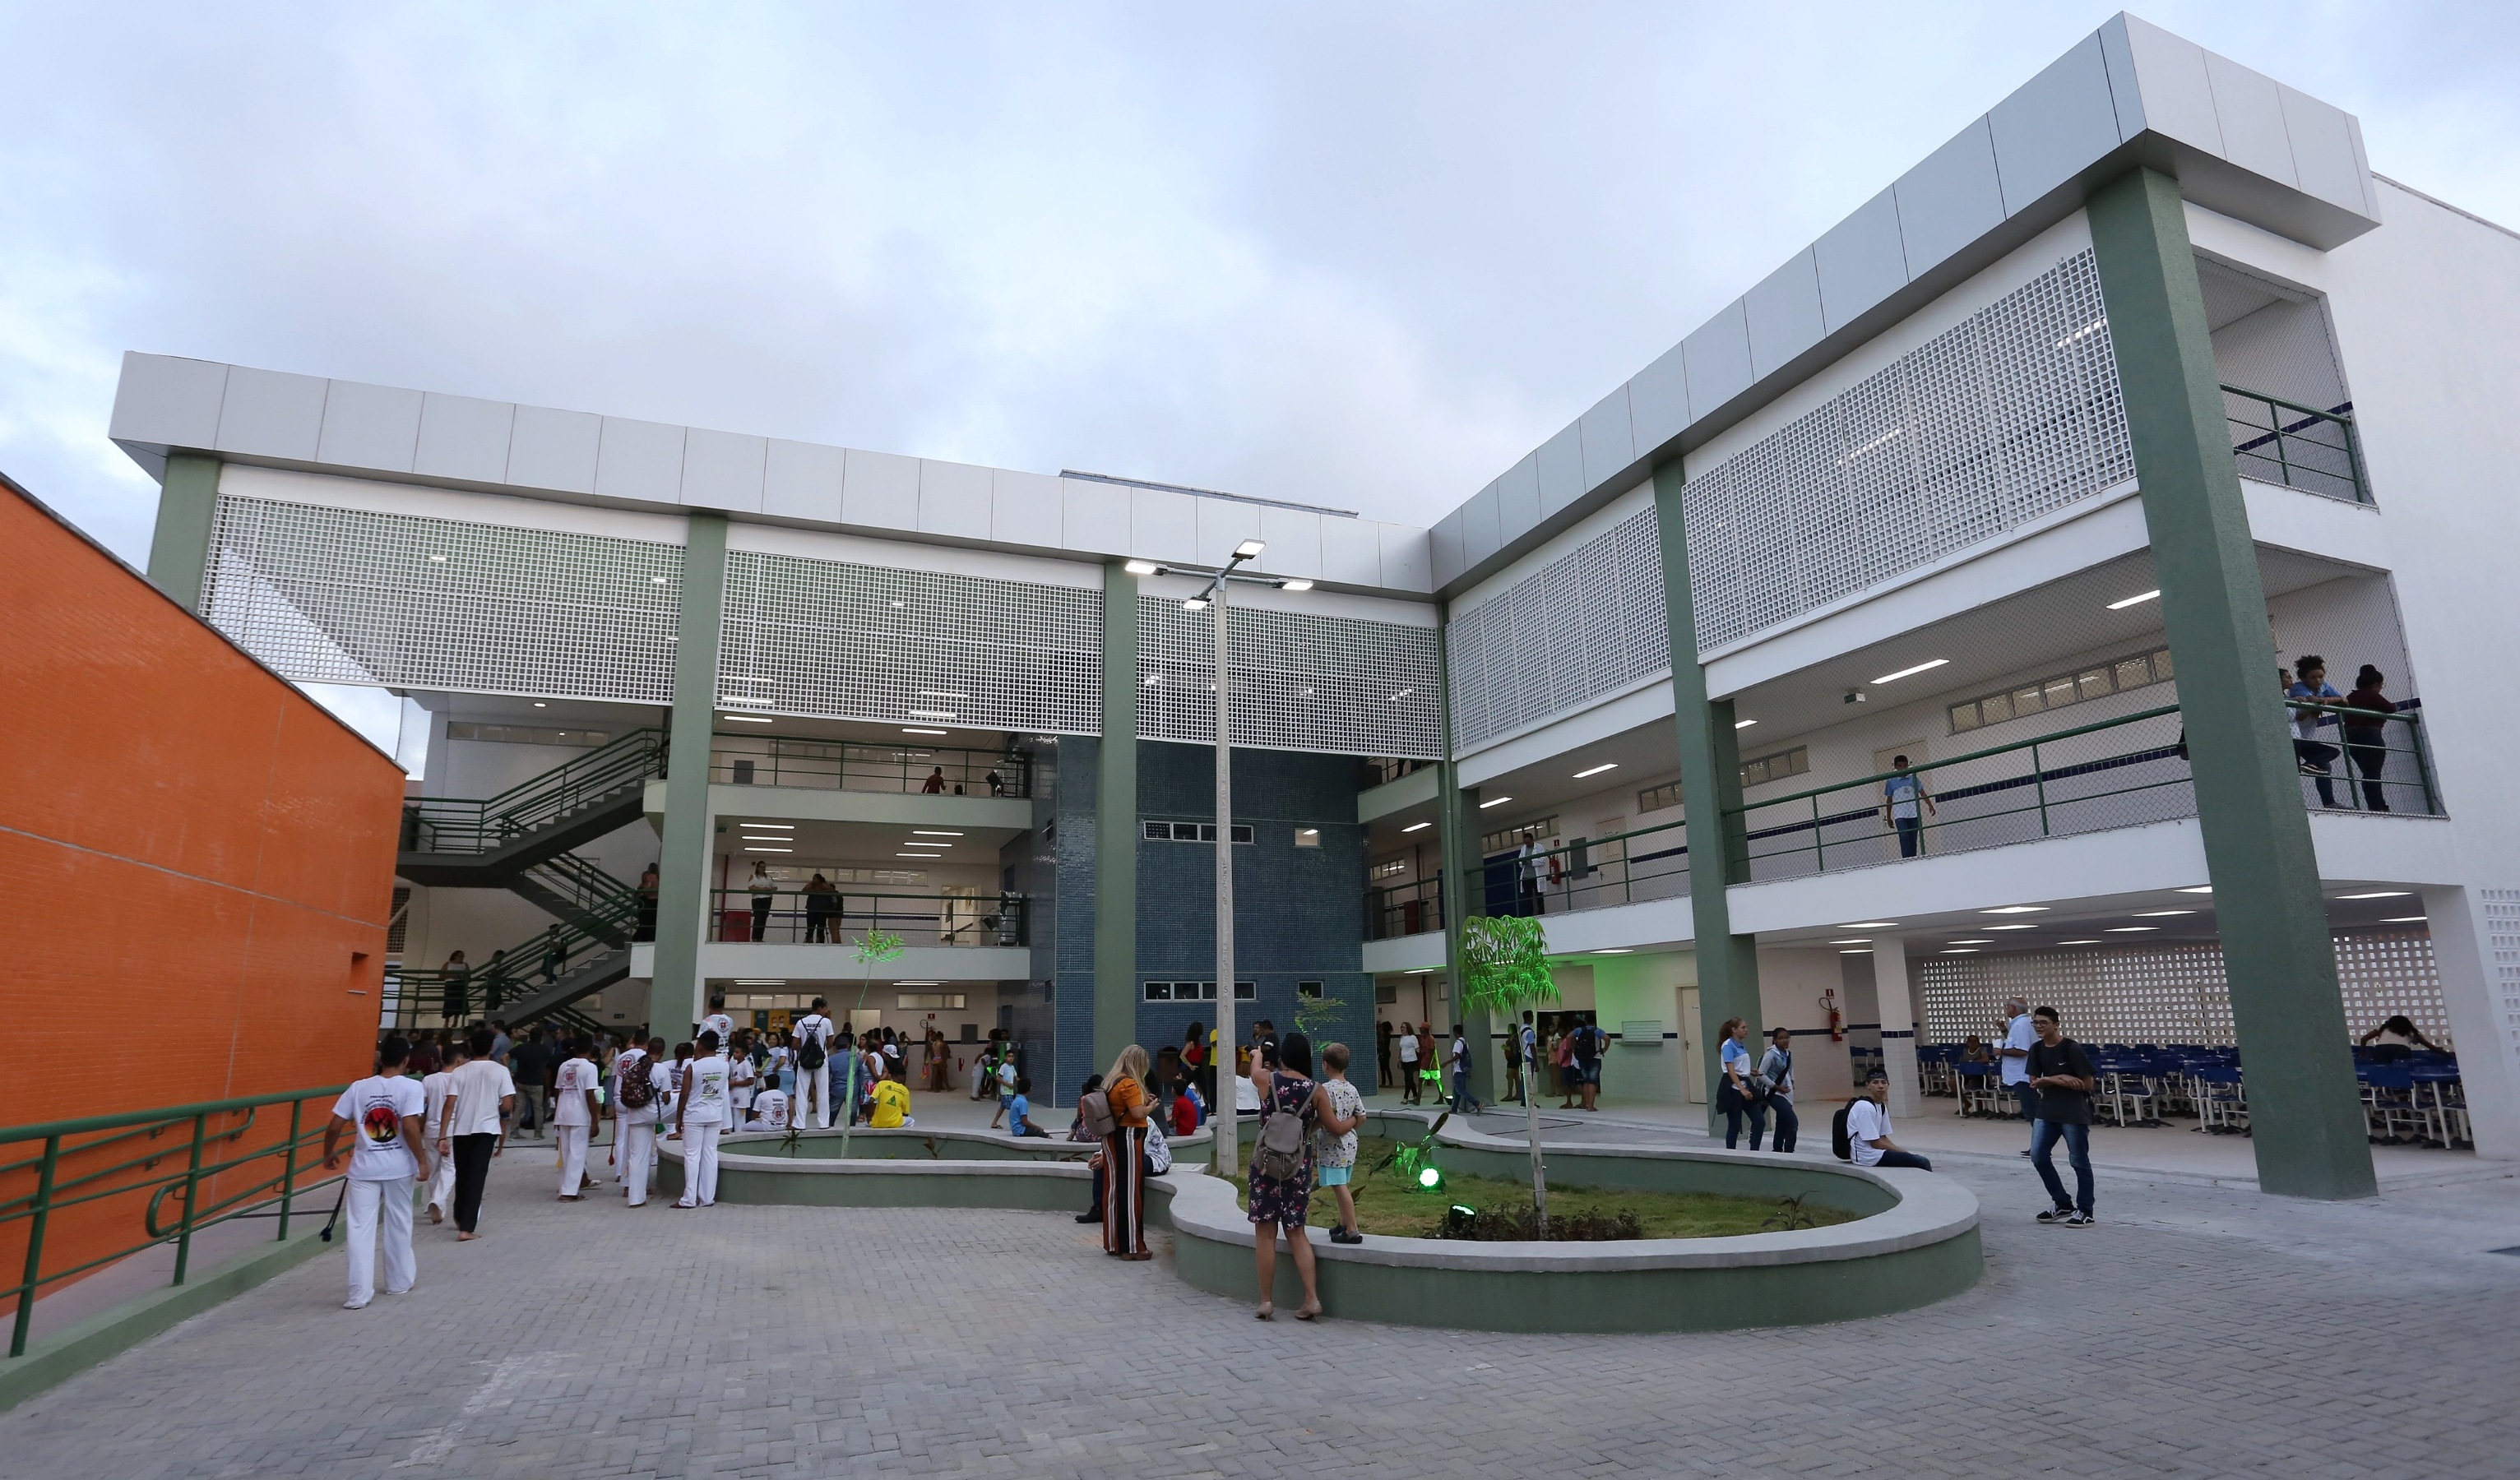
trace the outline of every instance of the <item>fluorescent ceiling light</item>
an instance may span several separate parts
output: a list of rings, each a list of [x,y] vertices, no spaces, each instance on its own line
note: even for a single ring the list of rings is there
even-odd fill
[[[1431,822],[1422,822],[1403,828],[1401,830],[1404,834],[1421,830],[1432,826]]]
[[[2028,930],[2038,928],[2036,925],[2027,923],[2014,923],[1982,927],[1994,931],[2011,931]]]
[[[1749,728],[1759,723],[1757,719],[1744,719],[1735,721],[1734,728],[1737,730]]]
[[[1301,829],[1298,835],[1313,836],[1319,836],[1319,829]]]
[[[748,846],[743,850],[749,853],[792,853],[794,849],[784,847]]]
[[[2130,926],[2128,927],[2109,927],[2105,933],[2140,933],[2156,931],[2159,927],[2143,926]]]
[[[1182,609],[1194,612],[1206,609],[1209,604],[1204,598],[1192,598],[1185,600],[1182,604]]]
[[[963,831],[946,830],[911,830],[915,835],[931,836],[961,837],[966,835]]]
[[[1618,763],[1604,763],[1574,774],[1574,779],[1586,779],[1617,768]]]
[[[1634,948],[1598,948],[1590,954],[1604,955],[1614,955],[1633,954]]]
[[[941,980],[899,980],[891,984],[896,987],[938,987],[946,984]]]
[[[651,576],[651,583],[656,585],[664,585],[668,584],[667,578],[663,576]]]
[[[2136,912],[2135,918],[2164,918],[2189,916],[2196,914],[2194,910],[2162,910],[2147,912]]]
[[[547,707],[546,701],[533,701],[533,707]]]
[[[735,714],[720,714],[721,721],[765,724],[775,723],[770,717]]]
[[[1483,810],[1509,802],[1514,799],[1508,795],[1479,802],[1479,808]]]
[[[1149,575],[1157,573],[1160,568],[1155,562],[1139,560],[1124,561],[1124,570],[1134,575]]]
[[[1950,660],[1946,658],[1937,658],[1878,677],[1871,681],[1875,685],[1885,684],[1946,665]]]
[[[2416,916],[2388,918],[2384,918],[2381,922],[2427,922],[2428,916],[2418,915]]]
[[[2371,891],[2360,893],[2336,896],[2341,900],[2361,900],[2399,897],[2408,897],[2412,891]]]
[[[957,712],[928,709],[910,709],[905,712],[912,717],[932,720],[952,720],[958,718]]]
[[[1243,540],[1235,547],[1234,556],[1243,560],[1256,559],[1266,550],[1265,542],[1255,538]]]
[[[902,734],[942,737],[950,733],[944,730],[924,728],[903,727]]]
[[[2017,905],[1983,910],[1978,913],[1989,915],[2014,915],[2046,912],[2052,907]]]
[[[2083,946],[2102,944],[2095,939],[2079,939],[2059,942],[2058,945],[2069,946]]]
[[[896,857],[905,858],[922,859],[930,861],[939,861],[936,854],[901,852],[896,854]]]
[[[1980,954],[1977,950],[1964,948],[1946,950],[1938,954],[1952,955],[1974,954]]]
[[[2158,598],[2161,592],[2157,589],[2106,604],[2106,609],[2115,610],[2123,609]]]
[[[2182,887],[2172,892],[2195,894],[2212,894],[2214,886],[2208,885]]]
[[[1843,923],[1836,927],[1844,929],[1867,928],[1891,928],[1896,926],[1898,922],[1881,920]]]
[[[1867,955],[1873,954],[1872,949],[1868,948],[1860,948],[1841,950],[1839,954],[1848,955]]]
[[[1311,579],[1291,578],[1279,582],[1279,589],[1290,592],[1302,592],[1312,590],[1315,584]]]
[[[1991,940],[1981,939],[1952,940],[1949,944],[1957,946],[1982,946],[1994,944]]]
[[[1850,938],[1830,941],[1829,944],[1837,946],[1870,945],[1870,937],[1863,938]]]
[[[922,690],[922,696],[949,699],[967,699],[970,696],[967,693],[943,691]]]
[[[1403,974],[1429,974],[1434,968],[1411,968]]]

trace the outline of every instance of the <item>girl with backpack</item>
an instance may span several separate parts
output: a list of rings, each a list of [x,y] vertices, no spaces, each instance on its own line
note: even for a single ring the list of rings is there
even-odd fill
[[[1105,1192],[1102,1221],[1104,1252],[1132,1263],[1151,1258],[1144,1239],[1145,1148],[1150,1099],[1145,1084],[1148,1060],[1145,1049],[1132,1043],[1119,1053],[1101,1091],[1080,1098],[1079,1112],[1087,1128],[1102,1140]]]
[[[1328,1108],[1325,1093],[1312,1077],[1312,1053],[1307,1035],[1292,1031],[1279,1040],[1274,1066],[1255,1056],[1250,1078],[1260,1101],[1260,1136],[1252,1151],[1248,1181],[1248,1219],[1254,1227],[1255,1259],[1260,1294],[1256,1318],[1269,1321],[1274,1313],[1278,1236],[1282,1229],[1305,1295],[1296,1319],[1311,1322],[1321,1314],[1314,1255],[1305,1231],[1316,1167],[1312,1133]]]

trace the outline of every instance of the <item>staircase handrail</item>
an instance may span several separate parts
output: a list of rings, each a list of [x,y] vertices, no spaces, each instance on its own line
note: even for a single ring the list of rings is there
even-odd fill
[[[487,852],[569,813],[589,795],[607,795],[662,773],[668,750],[664,731],[644,727],[485,799],[417,798],[405,804],[412,831],[405,841],[410,849],[421,852],[420,825],[427,824],[431,852]],[[459,846],[469,836],[472,847]]]

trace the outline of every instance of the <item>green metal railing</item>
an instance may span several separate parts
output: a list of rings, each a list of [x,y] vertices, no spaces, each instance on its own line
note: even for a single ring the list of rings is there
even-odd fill
[[[1753,880],[1778,878],[2191,817],[2195,806],[2181,711],[2174,704],[1920,765],[1908,772],[1886,772],[1746,804],[1727,812],[1727,828],[1745,849]],[[2380,727],[2381,738],[2346,745],[2339,730],[2322,730],[2332,740],[2295,741],[2305,804],[2351,810],[2441,815],[2417,711],[2387,714],[2294,702],[2286,710],[2326,713]],[[2342,757],[2355,763],[2351,779],[2337,764]]]
[[[2331,411],[2309,407],[2226,383],[2222,388],[2235,458],[2242,475],[2358,503],[2372,503],[2349,402]]]
[[[1583,840],[1524,856],[1491,855],[1485,860],[1484,902],[1487,915],[1544,915],[1685,896],[1689,892],[1689,868],[1684,821]]]
[[[646,904],[637,890],[622,886],[601,895],[591,907],[459,973],[437,968],[403,966],[387,978],[385,1005],[391,1024],[417,1026],[433,1016],[448,1026],[497,1014],[501,1007],[527,997],[598,957],[625,948],[637,934]]]
[[[1435,875],[1401,884],[1367,889],[1365,919],[1366,940],[1390,939],[1444,929],[1441,876]]]
[[[840,944],[873,928],[898,935],[909,945],[1007,947],[1026,945],[1028,900],[1020,894],[882,893],[785,890],[757,896],[744,889],[714,890],[709,939],[722,942],[813,943]]]
[[[634,731],[488,799],[425,798],[406,803],[402,846],[405,851],[452,854],[488,853],[584,808],[664,773],[667,738],[657,729]]]
[[[194,1236],[207,1228],[239,1218],[276,1217],[276,1239],[287,1240],[294,1200],[307,1187],[335,1181],[301,1154],[320,1145],[331,1103],[343,1086],[0,1129],[0,1148],[41,1144],[37,1153],[0,1162],[0,1230],[24,1230],[20,1280],[0,1291],[16,1301],[9,1356],[24,1355],[37,1294],[44,1288],[163,1243],[175,1244],[172,1284],[186,1283]],[[65,1268],[45,1270],[46,1239],[54,1214],[117,1198],[132,1198],[141,1237]],[[288,1107],[288,1129],[268,1144],[229,1153],[254,1130],[263,1110]],[[266,1162],[277,1163],[265,1174],[248,1170]],[[316,1105],[311,1127],[306,1109]]]
[[[1030,796],[1030,756],[1021,753],[887,743],[805,740],[721,732],[712,737],[710,779],[716,784],[887,792],[1016,797]]]

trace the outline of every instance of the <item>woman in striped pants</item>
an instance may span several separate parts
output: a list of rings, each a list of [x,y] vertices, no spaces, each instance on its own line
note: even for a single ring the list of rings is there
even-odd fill
[[[1151,1257],[1144,1241],[1145,1144],[1151,1100],[1145,1084],[1149,1059],[1144,1048],[1133,1044],[1121,1050],[1103,1083],[1114,1122],[1114,1131],[1102,1141],[1105,1193],[1102,1224],[1104,1252],[1124,1260],[1143,1261]]]

